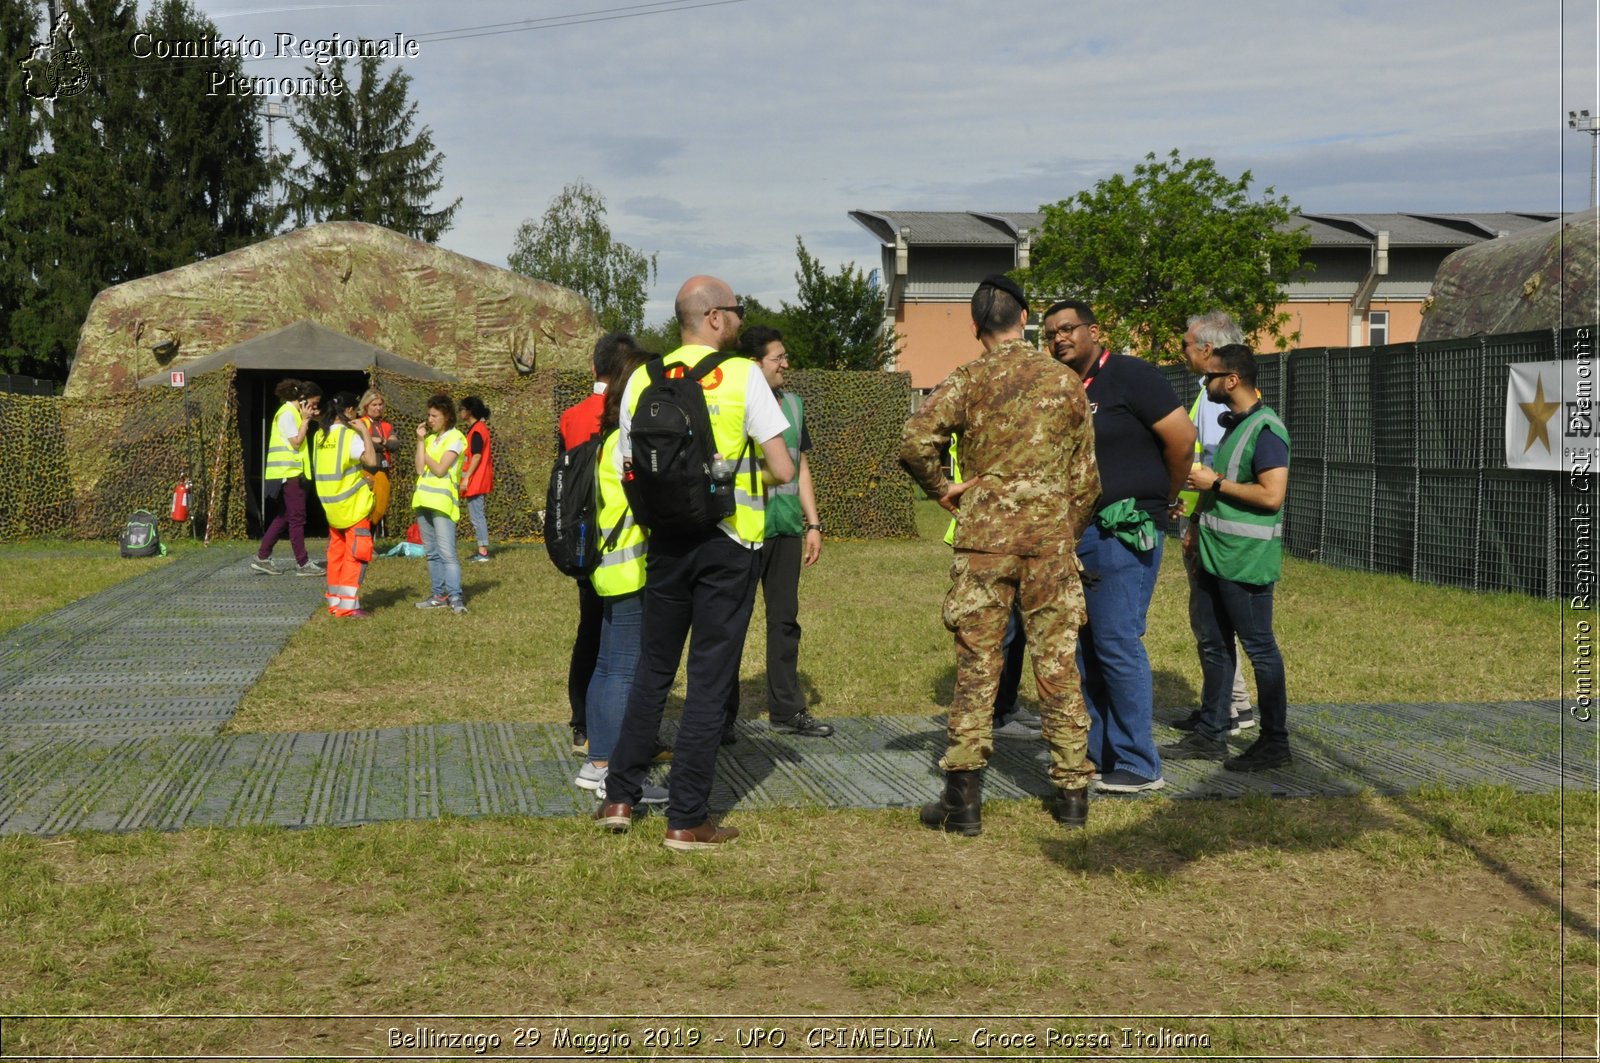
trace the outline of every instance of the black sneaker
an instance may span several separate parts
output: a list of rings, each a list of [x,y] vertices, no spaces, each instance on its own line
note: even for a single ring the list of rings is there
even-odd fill
[[[1290,748],[1287,743],[1267,743],[1259,739],[1241,754],[1227,759],[1222,763],[1225,769],[1238,772],[1257,772],[1269,770],[1291,763],[1293,759]]]
[[[783,721],[771,721],[771,727],[775,732],[811,737],[830,737],[834,732],[834,728],[830,725],[817,720],[807,712],[803,711],[795,716]]]
[[[572,728],[572,749],[573,753],[581,755],[586,755],[588,751],[588,737],[585,729],[581,728]]]
[[[1186,717],[1172,722],[1170,726],[1179,731],[1186,732],[1195,732],[1202,718],[1201,710],[1194,710]]]
[[[1197,732],[1186,735],[1180,742],[1161,746],[1160,751],[1163,758],[1175,760],[1223,760],[1229,756],[1230,750],[1225,740],[1209,738]]]

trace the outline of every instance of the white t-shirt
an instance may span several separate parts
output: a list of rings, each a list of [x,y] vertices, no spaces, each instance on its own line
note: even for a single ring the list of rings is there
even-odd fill
[[[755,460],[760,461],[760,444],[781,435],[789,424],[758,365],[747,358],[736,357],[723,362],[721,368],[726,373],[737,372],[741,365],[748,368],[744,412],[744,434],[755,442]],[[636,396],[648,383],[648,372],[642,367],[630,377],[625,387],[619,410],[619,428],[621,435],[615,459],[619,479],[623,472],[623,463],[631,458],[631,410]],[[731,519],[720,522],[719,526],[729,537],[751,549],[759,548],[760,543],[748,543],[736,533]]]
[[[285,409],[277,419],[276,426],[279,433],[286,443],[291,440],[299,430],[299,425],[296,421],[295,413],[289,409]]]

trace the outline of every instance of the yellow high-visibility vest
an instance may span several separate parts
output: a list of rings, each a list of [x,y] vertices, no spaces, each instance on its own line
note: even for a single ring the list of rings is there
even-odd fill
[[[458,456],[443,476],[433,474],[426,465],[418,476],[411,500],[412,509],[425,508],[445,513],[453,522],[460,519],[459,493],[460,473],[460,456],[466,449],[465,437],[459,430],[453,428],[428,436],[424,441],[425,454],[432,461],[440,461],[452,448]]]
[[[318,433],[313,462],[313,482],[330,526],[337,528],[350,528],[371,514],[375,498],[360,461],[349,457],[348,442],[354,432],[342,423],[332,431],[324,430]]]

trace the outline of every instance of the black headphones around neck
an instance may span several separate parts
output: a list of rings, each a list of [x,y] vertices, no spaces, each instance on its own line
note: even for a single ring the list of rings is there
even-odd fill
[[[1236,413],[1231,410],[1224,412],[1218,416],[1218,423],[1225,429],[1230,429],[1236,427],[1258,410],[1264,405],[1264,401],[1259,399],[1256,403],[1242,413]]]

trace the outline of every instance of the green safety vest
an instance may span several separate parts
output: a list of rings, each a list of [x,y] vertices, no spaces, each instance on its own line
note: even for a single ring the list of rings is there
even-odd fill
[[[1282,563],[1282,507],[1270,513],[1231,500],[1214,493],[1207,493],[1201,502],[1198,514],[1198,546],[1200,563],[1207,572],[1230,581],[1253,584],[1274,583],[1280,578]],[[1276,414],[1264,405],[1226,435],[1216,450],[1217,473],[1230,482],[1253,483],[1253,457],[1259,433],[1269,425],[1287,442],[1289,434]]]
[[[453,522],[460,519],[459,494],[461,455],[466,451],[466,439],[459,430],[452,428],[427,437],[424,441],[425,454],[432,461],[441,460],[450,449],[454,449],[458,456],[443,476],[433,474],[426,465],[418,476],[411,500],[412,509],[430,509],[445,513]]]
[[[303,439],[299,447],[292,446],[279,429],[279,420],[285,411],[292,413],[297,432],[304,423],[303,415],[296,404],[286,402],[273,416],[270,426],[270,433],[264,473],[264,480],[288,480],[309,474],[309,455]]]
[[[590,577],[595,592],[602,597],[622,596],[644,589],[646,574],[646,530],[635,522],[622,487],[617,458],[621,434],[613,428],[602,444],[597,463],[597,526],[593,533],[601,538],[601,557]],[[615,529],[616,537],[610,549],[605,548]]]
[[[767,492],[765,526],[765,536],[800,536],[804,530],[804,516],[799,497],[800,430],[803,418],[803,404],[798,394],[786,390],[779,397],[780,405],[789,423],[783,434],[785,444],[796,471],[795,477],[789,483],[770,487]]]
[[[314,486],[330,526],[336,528],[350,528],[371,514],[374,499],[370,484],[363,472],[361,462],[348,456],[348,439],[355,433],[342,423],[335,431],[323,430],[318,434],[312,462]]]
[[[765,502],[758,441],[752,441],[745,435],[744,422],[750,364],[747,359],[733,358],[723,363],[703,380],[701,384],[716,381],[705,393],[716,451],[732,462],[736,460],[733,482],[736,509],[731,521],[734,534],[746,544],[762,543],[765,537]],[[678,364],[692,369],[704,358],[716,352],[706,345],[692,344],[683,346],[663,357],[663,362],[669,368]],[[647,375],[636,388],[631,399],[630,416],[646,386]],[[640,368],[635,374],[644,374],[647,370]]]

